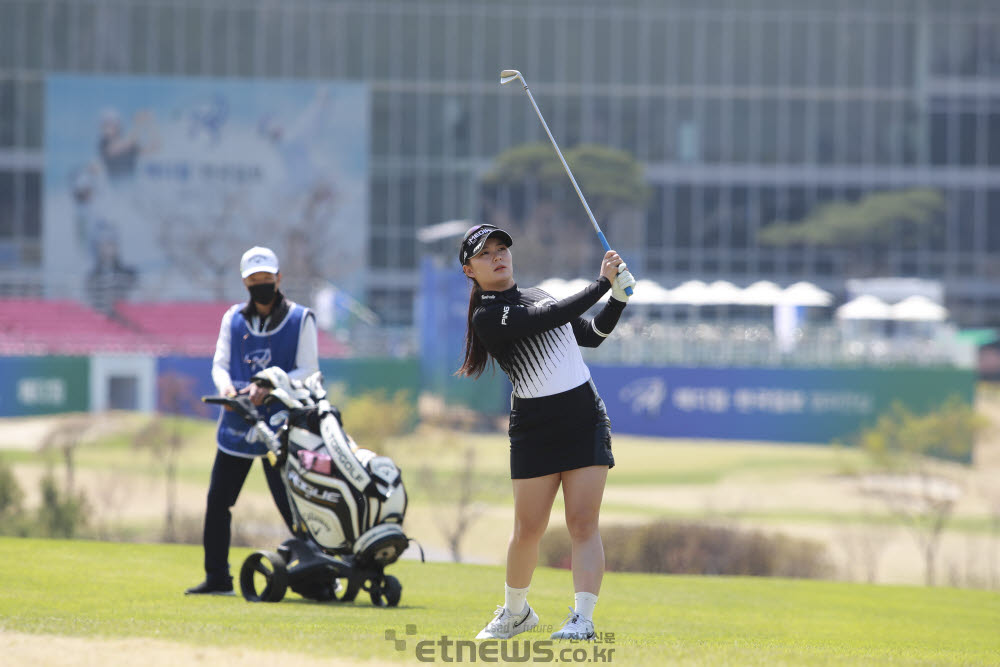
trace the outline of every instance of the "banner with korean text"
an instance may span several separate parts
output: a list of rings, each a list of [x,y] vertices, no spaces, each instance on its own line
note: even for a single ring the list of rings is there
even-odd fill
[[[677,367],[628,367],[591,365],[592,376],[607,407],[614,432],[638,435],[795,442],[825,442],[846,437],[871,424],[897,400],[914,412],[931,411],[954,395],[970,405],[974,398],[976,375],[969,370],[914,368],[870,369],[691,368]]]

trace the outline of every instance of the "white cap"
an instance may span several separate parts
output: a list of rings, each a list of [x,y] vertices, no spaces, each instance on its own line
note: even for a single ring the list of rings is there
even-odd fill
[[[267,272],[275,274],[279,272],[279,264],[278,259],[274,252],[270,249],[265,247],[256,246],[244,252],[240,264],[240,268],[242,279],[256,272]]]

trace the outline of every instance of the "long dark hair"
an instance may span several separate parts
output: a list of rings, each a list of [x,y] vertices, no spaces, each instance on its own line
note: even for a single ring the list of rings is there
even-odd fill
[[[492,360],[482,340],[476,335],[473,325],[473,315],[476,308],[480,305],[483,290],[475,279],[470,278],[472,285],[470,291],[464,359],[462,366],[456,371],[454,375],[477,378],[483,373],[488,364]]]

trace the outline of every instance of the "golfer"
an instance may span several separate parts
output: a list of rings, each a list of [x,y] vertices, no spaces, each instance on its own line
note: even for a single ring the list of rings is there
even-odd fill
[[[507,551],[504,604],[476,638],[508,638],[533,628],[540,619],[527,603],[528,588],[537,562],[539,544],[545,530],[556,493],[562,484],[566,521],[572,544],[572,568],[575,593],[574,603],[562,628],[551,635],[552,639],[594,639],[593,615],[604,571],[604,552],[598,528],[600,506],[609,468],[614,467],[609,420],[578,346],[596,347],[612,332],[627,302],[626,288],[636,284],[617,253],[609,249],[601,262],[600,277],[581,292],[558,302],[539,288],[519,289],[514,281],[510,234],[491,225],[480,225],[467,230],[458,254],[464,273],[472,280],[464,361],[457,374],[478,378],[491,358],[506,372],[513,386],[509,427],[511,472],[514,500],[514,527]],[[611,288],[612,296],[593,321],[581,317]]]
[[[281,277],[277,255],[268,248],[254,247],[244,253],[240,265],[243,282],[249,293],[249,301],[232,306],[223,316],[212,369],[212,378],[220,394],[227,396],[246,393],[254,405],[262,406],[270,390],[251,382],[251,378],[258,372],[274,365],[285,370],[291,379],[303,379],[318,370],[318,340],[314,314],[306,308],[287,299],[279,289]],[[202,583],[187,590],[187,594],[233,595],[233,589],[228,560],[231,530],[231,508],[235,503],[254,460],[267,454],[266,445],[254,438],[250,425],[234,412],[223,410],[220,414],[217,436],[217,448],[208,494],[203,536],[206,578]],[[262,461],[269,489],[286,524],[291,530],[292,514],[279,469]],[[282,406],[262,407],[262,414],[269,421]]]

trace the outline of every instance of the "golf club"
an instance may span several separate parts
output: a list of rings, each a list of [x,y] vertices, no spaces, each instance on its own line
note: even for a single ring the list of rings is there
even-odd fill
[[[611,250],[611,247],[595,218],[577,182],[561,152],[535,101],[523,76],[518,70],[505,69],[501,73],[500,85],[503,85],[519,78],[532,106],[536,113],[566,172],[603,246],[606,251]],[[633,292],[631,286],[625,289],[627,295],[631,296]]]

